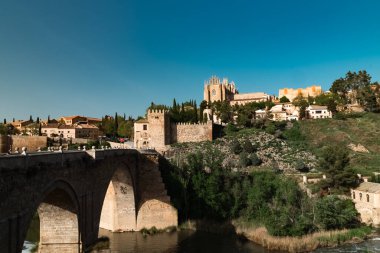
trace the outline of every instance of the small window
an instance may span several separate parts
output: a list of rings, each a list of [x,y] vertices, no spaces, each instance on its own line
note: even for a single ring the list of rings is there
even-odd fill
[[[355,192],[353,190],[352,195],[353,199],[355,199]]]
[[[369,195],[369,194],[366,195],[367,201],[368,203],[370,198]]]
[[[362,200],[362,193],[360,193],[359,196],[360,200]]]
[[[147,125],[143,125],[143,130],[147,130]]]

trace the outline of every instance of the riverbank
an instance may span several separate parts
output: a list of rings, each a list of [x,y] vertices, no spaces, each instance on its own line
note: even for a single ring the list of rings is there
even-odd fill
[[[282,251],[294,253],[306,252],[310,252],[319,248],[328,247],[336,247],[345,244],[362,242],[368,238],[370,238],[373,233],[373,229],[369,227],[365,226],[359,228],[328,231],[322,231],[299,237],[281,237],[271,236],[266,229],[267,228],[261,226],[257,227],[237,221],[231,222],[221,223],[210,221],[188,221],[180,225],[180,229],[186,229],[202,231],[220,234],[224,234],[235,233],[240,236],[261,246],[270,250]]]
[[[336,247],[348,243],[359,243],[364,241],[372,233],[372,229],[368,227],[364,227],[353,229],[336,230],[332,231],[322,231],[299,237],[277,237],[269,235],[267,231],[264,227],[252,228],[236,227],[236,233],[245,237],[249,240],[254,242],[270,250],[283,250],[289,252],[308,252],[324,247]]]

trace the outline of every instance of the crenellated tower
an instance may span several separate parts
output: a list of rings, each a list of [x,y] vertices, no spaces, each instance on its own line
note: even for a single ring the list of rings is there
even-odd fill
[[[171,139],[170,137],[171,133],[170,124],[170,118],[169,111],[165,110],[148,110],[148,113],[147,118],[149,122],[149,131],[150,135],[149,146],[154,147],[157,149],[161,149],[165,148],[165,146],[170,144],[171,143]]]

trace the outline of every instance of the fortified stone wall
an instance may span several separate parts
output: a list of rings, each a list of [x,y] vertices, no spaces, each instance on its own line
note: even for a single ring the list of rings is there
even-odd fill
[[[9,136],[0,136],[0,153],[6,153],[10,149],[14,150],[17,147],[21,150],[22,147],[26,147],[29,151],[37,151],[39,147],[43,148],[47,146],[47,137],[45,136],[20,136],[13,135]]]
[[[148,113],[149,128],[150,138],[151,138],[149,142],[151,146],[159,149],[162,148],[171,143],[170,132],[170,117],[167,111],[163,110],[149,110]]]
[[[185,123],[172,124],[171,127],[171,135],[172,141],[173,143],[194,142],[206,141],[208,140],[212,141],[213,137],[213,125],[211,121],[207,122],[209,123],[201,123],[197,124]]]

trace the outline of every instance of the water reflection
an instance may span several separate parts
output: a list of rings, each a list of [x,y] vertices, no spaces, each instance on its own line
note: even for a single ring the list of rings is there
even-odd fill
[[[106,236],[110,238],[112,253],[131,253],[129,252],[144,253],[150,252],[159,253],[208,253],[212,252],[229,253],[233,252],[240,253],[278,253],[278,251],[270,251],[252,243],[239,240],[236,236],[230,235],[217,235],[204,232],[184,231],[158,234],[153,236],[144,236],[140,233],[112,233],[106,230],[100,229],[100,236]]]

